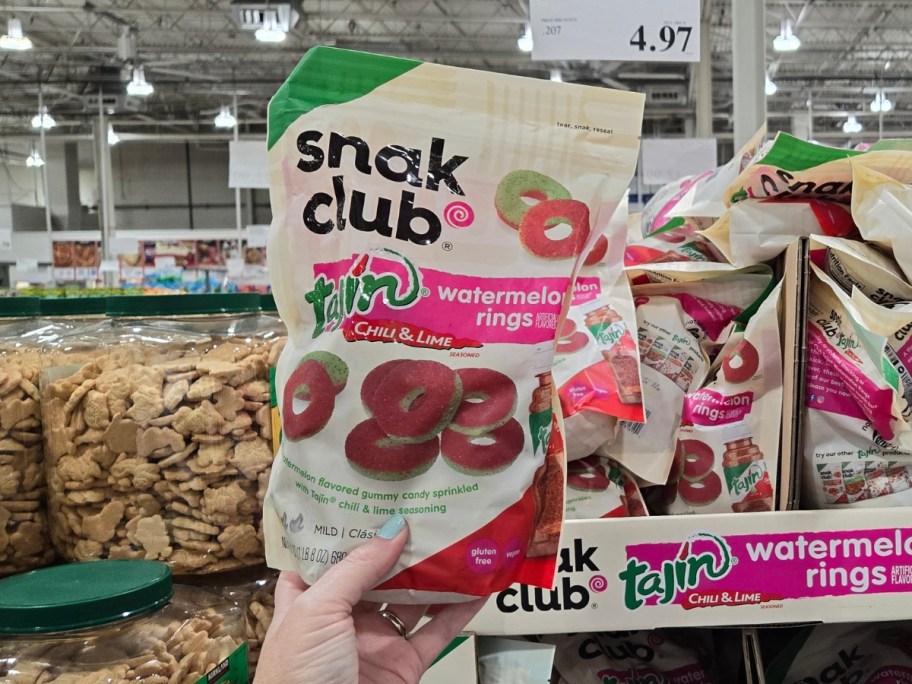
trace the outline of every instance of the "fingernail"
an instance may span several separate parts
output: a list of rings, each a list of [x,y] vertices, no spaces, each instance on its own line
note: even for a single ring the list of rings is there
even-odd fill
[[[396,537],[406,525],[406,522],[403,516],[399,514],[395,514],[387,520],[383,526],[378,530],[377,535],[384,539],[390,540]]]

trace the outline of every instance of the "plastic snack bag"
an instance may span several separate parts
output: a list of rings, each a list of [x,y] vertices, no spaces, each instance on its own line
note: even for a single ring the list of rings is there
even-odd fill
[[[714,362],[710,381],[685,396],[681,421],[676,437],[674,459],[668,483],[663,489],[665,514],[753,512],[774,510],[782,400],[782,361],[778,313],[781,285],[776,285],[754,311],[743,312],[738,318],[739,323]]]
[[[690,220],[686,223],[702,228],[708,227],[713,221],[724,214],[726,207],[724,202],[725,190],[756,155],[766,134],[765,123],[727,163],[716,168],[666,184],[647,202],[642,215],[642,238],[648,238],[685,225],[681,218],[686,217]]]
[[[565,443],[568,461],[589,455],[604,442],[604,434],[613,432],[618,419],[640,421],[644,419],[637,348],[631,332],[635,327],[636,318],[628,280],[615,255],[606,251],[607,241],[598,241],[586,258],[574,286],[570,308],[558,335],[553,372],[564,419]],[[612,220],[613,234],[621,234],[626,230],[627,210],[626,198],[618,207]]]
[[[636,326],[636,317],[627,275],[613,257],[596,246],[586,259],[574,287],[570,308],[559,332],[556,346],[553,373],[564,418],[565,444],[568,461],[587,456],[604,442],[606,434],[612,434],[619,419],[642,422],[644,417],[637,348],[632,332]],[[612,219],[618,235],[626,229],[627,202],[623,201]]]
[[[684,408],[685,396],[701,388],[708,376],[713,360],[733,330],[735,318],[756,301],[770,282],[769,274],[735,272],[715,264],[677,264],[677,270],[649,271],[636,280],[689,279],[636,285],[633,290],[638,322],[637,336],[642,366],[642,382],[647,419],[645,423],[621,422],[614,438],[598,449],[597,453],[611,457],[647,483],[666,484],[674,458],[675,438]],[[717,270],[685,270],[691,266],[714,266]]]
[[[856,290],[851,299],[835,281],[813,265],[813,273],[808,310],[807,373],[806,405],[808,410],[802,483],[805,506],[813,508],[907,505],[912,499],[912,470],[909,451],[912,434],[906,417],[909,407],[904,397],[901,377],[885,350],[899,330],[912,328],[912,311],[907,304],[888,309],[878,306]]]
[[[908,174],[900,180],[869,167],[867,157],[853,163],[853,173],[854,189],[852,197],[852,212],[862,237],[892,253],[905,275],[907,281],[912,280],[912,188],[906,184],[912,181]],[[907,157],[912,161],[912,152]]]
[[[896,262],[870,245],[856,241],[820,238],[811,241],[811,260],[822,270],[848,295],[860,296],[864,296],[873,303],[891,308],[899,304],[912,301],[912,287],[905,280]],[[906,405],[903,415],[907,423],[912,417],[912,341],[909,334],[912,326],[903,325],[899,330],[890,331],[883,352],[898,374],[901,392]],[[896,311],[902,311],[908,307],[899,306]],[[865,310],[872,308],[865,306]]]
[[[620,517],[638,517],[648,515],[638,486],[634,478],[609,459],[595,455],[568,463],[567,480],[567,497],[565,505],[565,518],[578,520]]]
[[[881,622],[877,623],[817,625],[801,629],[770,663],[764,672],[767,684],[790,684],[798,682],[850,682],[854,684],[896,684],[912,681],[912,622]]]
[[[878,172],[887,174],[903,182],[912,182],[912,144],[907,140],[880,140],[865,151],[829,147],[802,140],[780,131],[770,147],[757,156],[730,185],[725,194],[726,204],[732,204],[749,199],[780,198],[823,199],[849,204],[853,195],[853,160],[863,159],[865,164]]]
[[[912,300],[912,286],[906,280],[897,262],[891,257],[867,243],[853,240],[817,236],[810,241],[811,260],[850,296],[854,288],[876,304],[889,305]]]
[[[771,199],[767,200],[746,200],[733,205],[719,220],[701,234],[712,243],[728,262],[737,267],[744,267],[770,260],[782,253],[790,243],[802,236],[819,235],[846,237],[858,235],[851,213],[846,205],[817,199]]]
[[[676,218],[672,220],[663,228],[648,237],[628,243],[625,253],[625,266],[629,268],[640,265],[650,264],[694,261],[699,262],[725,262],[725,258],[710,241],[697,232],[708,226],[695,219]]]
[[[636,684],[642,682],[690,682],[708,684],[715,682],[730,681],[717,676],[712,631],[704,629],[659,629],[650,631],[608,632],[566,635],[545,635],[541,641],[556,645],[554,668],[563,679],[572,684]]]
[[[270,276],[278,309],[289,330],[289,342],[277,366],[276,385],[284,436],[267,495],[266,536],[268,563],[278,569],[294,569],[311,583],[395,513],[405,515],[412,534],[404,556],[369,596],[374,600],[444,602],[493,593],[517,581],[551,587],[563,505],[564,457],[553,426],[561,426],[551,370],[556,340],[582,261],[604,240],[607,257],[620,267],[625,236],[609,222],[630,181],[637,156],[643,101],[640,95],[500,75],[328,48],[309,51],[270,103],[269,137],[273,220],[268,247]],[[533,527],[538,518],[554,531],[544,536]]]

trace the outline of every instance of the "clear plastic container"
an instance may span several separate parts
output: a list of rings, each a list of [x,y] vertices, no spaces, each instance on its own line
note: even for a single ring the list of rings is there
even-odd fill
[[[175,683],[239,684],[248,681],[243,608],[239,604],[202,589],[172,585],[170,568],[162,563],[143,561],[104,561],[58,566],[26,573],[0,581],[0,681],[9,684],[78,684]]]
[[[59,342],[70,350],[96,346],[100,351],[91,364],[50,367],[44,374],[42,388],[52,540],[67,560],[126,558],[166,561],[176,574],[219,572],[264,563],[261,525],[262,505],[273,457],[269,372],[285,340],[274,318],[261,315],[258,294],[224,295],[129,296],[108,298],[108,319]]]
[[[49,536],[46,509],[46,490],[38,384],[38,376],[45,361],[40,353],[39,331],[51,327],[40,318],[40,307],[38,298],[16,297],[0,299],[0,577],[44,566],[54,561],[55,555]]]
[[[250,679],[253,679],[261,647],[272,621],[275,608],[274,595],[279,572],[263,566],[248,568],[214,575],[196,576],[180,576],[176,581],[205,588],[237,603],[246,610],[246,633]]]

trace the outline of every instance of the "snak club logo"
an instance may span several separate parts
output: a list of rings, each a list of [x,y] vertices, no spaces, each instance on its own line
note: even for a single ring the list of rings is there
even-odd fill
[[[448,204],[444,209],[443,216],[448,225],[455,228],[468,228],[474,221],[475,216],[472,207],[463,201],[455,201]]]
[[[636,610],[655,597],[659,605],[674,603],[679,596],[698,587],[701,583],[719,580],[727,576],[737,561],[724,538],[710,533],[698,532],[691,535],[683,542],[674,558],[665,560],[656,568],[634,556],[629,557],[626,568],[617,575],[624,584],[624,601],[627,609]]]

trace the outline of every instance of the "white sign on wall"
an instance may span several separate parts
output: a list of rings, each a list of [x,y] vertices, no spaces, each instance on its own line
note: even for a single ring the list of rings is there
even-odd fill
[[[229,188],[269,188],[269,175],[266,139],[251,141],[229,141]]]
[[[717,144],[714,138],[703,139],[695,138],[685,139],[646,139],[642,140],[640,173],[643,183],[649,185],[662,185],[689,176],[712,170],[717,166]]]
[[[532,55],[533,60],[596,60],[629,61],[695,62],[700,60],[700,30],[701,0],[638,0],[631,2],[624,0],[531,0],[530,11],[532,34],[534,39]]]

